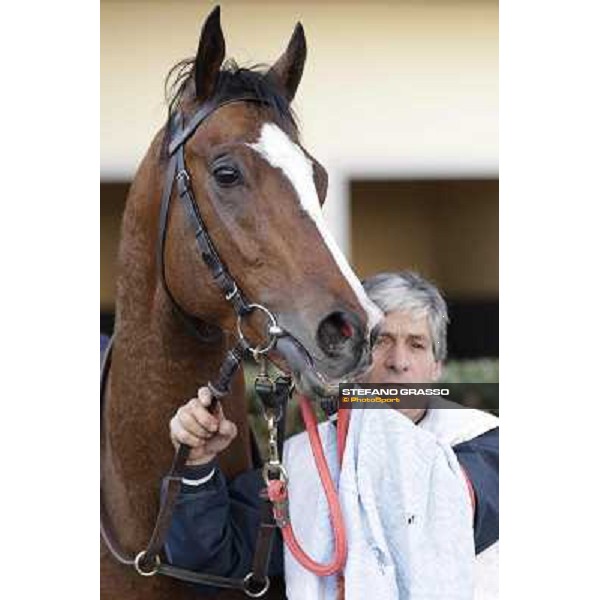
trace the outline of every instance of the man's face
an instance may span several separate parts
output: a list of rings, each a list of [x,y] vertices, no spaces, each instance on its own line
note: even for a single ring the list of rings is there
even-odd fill
[[[393,311],[387,314],[382,322],[380,332],[373,350],[373,364],[369,374],[369,381],[375,383],[430,383],[435,381],[440,377],[442,368],[441,362],[435,359],[433,351],[433,342],[426,314],[415,314],[404,311]]]
[[[440,377],[442,368],[441,362],[435,359],[433,351],[433,343],[426,315],[417,315],[404,311],[393,311],[387,314],[381,324],[380,332],[373,349],[373,363],[367,380],[372,383],[432,383]],[[426,408],[398,408],[397,410],[413,421],[418,422],[424,415]]]

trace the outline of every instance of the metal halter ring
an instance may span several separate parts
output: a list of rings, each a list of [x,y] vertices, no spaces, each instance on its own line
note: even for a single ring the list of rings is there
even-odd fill
[[[280,462],[274,463],[267,462],[263,465],[262,474],[264,480],[267,485],[271,479],[269,475],[277,471],[278,479],[285,482],[289,480],[287,472],[284,466]]]
[[[248,343],[243,334],[241,325],[242,323],[242,317],[247,315],[238,315],[237,324],[238,337],[249,346],[249,351],[255,356],[267,353],[274,347],[278,337],[282,335],[283,332],[278,325],[274,316],[267,308],[260,304],[253,303],[248,305],[250,312],[253,310],[260,310],[266,315],[269,320],[269,324],[267,330],[268,339],[265,345],[252,348]]]
[[[134,562],[134,566],[136,570],[139,574],[143,576],[148,577],[155,575],[158,571],[158,567],[160,566],[160,558],[157,554],[155,557],[155,565],[153,569],[149,571],[144,571],[141,567],[141,562],[145,556],[146,552],[141,550],[136,556]]]
[[[243,582],[243,589],[246,595],[252,598],[259,598],[263,596],[268,590],[270,586],[270,580],[268,576],[265,576],[265,580],[264,587],[257,592],[252,592],[249,587],[251,581],[253,576],[253,572],[251,571],[244,577]]]

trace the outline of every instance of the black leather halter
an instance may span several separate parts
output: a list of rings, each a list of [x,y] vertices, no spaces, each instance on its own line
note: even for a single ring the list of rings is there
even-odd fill
[[[182,114],[179,110],[171,117],[167,130],[169,142],[168,149],[169,161],[166,172],[162,196],[159,223],[159,240],[157,248],[157,262],[162,284],[176,312],[197,338],[204,342],[216,340],[220,335],[220,330],[211,329],[211,326],[190,315],[177,302],[170,291],[166,280],[164,254],[168,225],[169,208],[174,185],[176,184],[178,195],[184,205],[188,220],[194,232],[198,248],[203,260],[224,296],[232,305],[238,317],[248,314],[252,309],[222,261],[211,240],[195,199],[190,176],[185,166],[184,145],[206,119],[222,106],[236,102],[252,102],[264,104],[257,96],[245,95],[222,100],[210,100],[201,106],[186,125]]]

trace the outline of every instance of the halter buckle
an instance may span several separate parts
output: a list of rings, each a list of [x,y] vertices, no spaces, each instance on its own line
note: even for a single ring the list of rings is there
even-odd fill
[[[233,285],[233,289],[225,295],[225,299],[228,301],[230,301],[238,292],[238,287],[234,280]]]
[[[191,181],[188,172],[184,169],[177,172],[175,176],[175,179],[178,185],[178,189],[180,193],[190,190],[190,183]]]

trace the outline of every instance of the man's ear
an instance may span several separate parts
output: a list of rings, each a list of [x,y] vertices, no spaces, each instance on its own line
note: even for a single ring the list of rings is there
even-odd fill
[[[291,38],[285,51],[268,72],[274,79],[278,81],[284,91],[289,103],[293,100],[302,76],[307,52],[306,41],[303,27],[301,23],[297,23]]]
[[[195,79],[196,95],[199,101],[203,102],[212,96],[215,90],[219,75],[219,71],[225,56],[225,43],[220,23],[220,7],[216,6],[207,18],[203,26],[200,37],[199,44],[194,66],[194,75]]]

